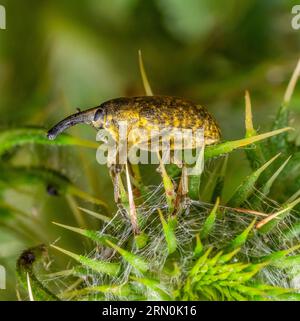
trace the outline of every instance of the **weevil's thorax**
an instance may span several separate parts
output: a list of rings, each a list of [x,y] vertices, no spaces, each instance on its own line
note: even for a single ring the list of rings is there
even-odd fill
[[[133,98],[118,98],[106,102],[100,105],[101,111],[101,120],[98,120],[98,122],[101,122],[104,128],[110,131],[119,129],[121,125],[125,125],[129,127],[133,125],[138,123],[139,119],[139,111],[141,106],[136,105],[132,99]]]

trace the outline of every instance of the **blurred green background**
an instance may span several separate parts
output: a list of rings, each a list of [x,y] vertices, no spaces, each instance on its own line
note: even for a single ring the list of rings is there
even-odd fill
[[[252,99],[255,127],[261,131],[268,129],[281,102],[286,85],[300,54],[300,32],[291,28],[291,9],[298,1],[278,0],[218,0],[87,0],[83,1],[51,0],[0,0],[0,4],[5,6],[7,17],[7,30],[0,30],[0,124],[2,128],[30,125],[42,126],[46,129],[62,118],[74,112],[78,106],[83,109],[94,106],[108,99],[123,96],[144,95],[138,67],[138,49],[142,49],[145,65],[155,94],[172,95],[186,97],[207,107],[220,123],[224,139],[241,138],[244,134],[244,91],[249,88]],[[5,198],[17,207],[23,209],[40,221],[36,237],[20,237],[5,226],[0,226],[0,263],[7,268],[7,290],[0,290],[0,299],[16,299],[15,286],[15,261],[21,250],[41,242],[51,242],[62,236],[66,247],[78,253],[86,246],[72,235],[52,225],[51,220],[74,225],[74,216],[65,199],[48,195],[45,190],[28,186],[6,192]],[[59,170],[84,190],[108,202],[111,213],[114,208],[111,183],[105,166],[97,165],[94,150],[27,146],[16,152],[13,159],[15,165],[43,166]],[[231,158],[226,180],[228,194],[241,177],[247,174],[247,163],[237,151]],[[296,91],[292,104],[294,127],[299,129],[300,119],[300,90]],[[73,135],[95,140],[95,130],[83,126],[79,126],[70,130]],[[151,178],[146,177],[147,183],[151,183]]]

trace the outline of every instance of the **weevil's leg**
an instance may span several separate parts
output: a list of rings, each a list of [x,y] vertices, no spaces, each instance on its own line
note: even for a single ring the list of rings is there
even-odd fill
[[[177,213],[181,210],[182,206],[183,203],[186,198],[186,196],[188,193],[188,178],[186,165],[183,163],[181,176],[177,191],[176,196],[174,210],[172,214],[173,215],[177,215]]]
[[[162,160],[163,164],[170,164],[171,162],[171,157],[170,153],[171,155],[170,149],[166,148],[168,149],[163,150],[165,149],[162,149]]]
[[[128,169],[130,174],[131,180],[133,186],[134,194],[135,196],[140,197],[142,194],[141,187],[142,189],[142,180],[140,171],[139,166],[138,164],[132,164],[128,161],[127,166],[128,164]],[[138,200],[141,201],[141,200],[142,199]]]
[[[112,181],[114,192],[114,200],[117,205],[120,201],[120,193],[118,183],[118,178],[116,173],[113,167],[114,166],[110,167],[109,168],[109,173]]]
[[[160,172],[164,189],[166,200],[168,207],[169,213],[172,213],[174,210],[174,208],[176,196],[175,190],[176,190],[175,184],[171,178],[169,176],[167,172],[164,164],[160,155],[160,153],[161,152],[157,151],[157,156],[159,160],[160,168]]]
[[[125,166],[126,172],[127,192],[128,194],[129,208],[122,203],[121,196],[121,187],[123,190],[123,184],[121,180],[121,173],[124,169],[124,165],[118,164],[110,167],[110,172],[112,177],[114,188],[114,194],[115,200],[122,216],[127,219],[129,218],[132,225],[134,234],[136,235],[140,233],[137,222],[137,218],[136,209],[133,196],[132,186],[131,186],[129,170],[127,164]]]
[[[182,156],[178,155],[179,151],[180,152],[182,151],[174,150],[172,151],[171,152],[171,163],[176,165],[178,168],[182,168],[183,167],[183,163]]]
[[[112,181],[114,189],[114,198],[116,203],[119,204],[121,201],[120,185],[121,175],[123,168],[122,164],[119,164],[119,158],[118,147],[116,150],[116,154],[112,155],[112,156],[107,158],[107,164]]]
[[[182,169],[181,179],[182,183],[182,195],[185,197],[188,193],[188,173],[186,165],[183,162]]]
[[[197,148],[197,151],[198,157],[197,157],[195,165],[191,168],[189,168],[188,175],[193,175],[200,176],[204,169],[204,146],[200,146],[202,147]]]
[[[114,179],[113,181],[114,195],[114,199],[117,204],[119,204],[121,202],[120,187],[120,180],[121,178],[119,173],[115,173]]]
[[[157,156],[158,162],[159,160],[158,165],[157,169],[156,167],[156,172],[162,175],[161,160],[160,152],[159,150],[155,150],[155,152]]]
[[[126,175],[127,187],[129,206],[129,213],[130,219],[132,226],[134,234],[136,235],[140,233],[140,231],[138,227],[137,218],[136,206],[135,206],[132,188],[130,180],[130,177],[128,168],[128,164],[125,165]]]
[[[119,159],[119,147],[114,145],[115,149],[111,154],[109,152],[108,155],[107,160],[107,164],[112,181],[114,190],[114,199],[117,204],[121,204],[120,182],[121,184],[121,173],[124,167],[124,165],[120,164]]]
[[[122,165],[118,164],[112,164],[114,165],[110,165],[109,170],[113,185],[114,191],[114,199],[117,204],[119,204],[121,203],[120,186],[121,175],[122,169],[123,171]]]

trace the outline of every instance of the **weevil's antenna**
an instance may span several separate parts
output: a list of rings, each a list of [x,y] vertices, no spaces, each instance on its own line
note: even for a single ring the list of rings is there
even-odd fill
[[[57,136],[70,127],[71,127],[77,124],[82,123],[91,124],[95,119],[95,114],[97,110],[97,108],[92,108],[85,111],[79,112],[78,112],[69,116],[61,121],[49,130],[47,134],[47,138],[50,140],[54,140]]]

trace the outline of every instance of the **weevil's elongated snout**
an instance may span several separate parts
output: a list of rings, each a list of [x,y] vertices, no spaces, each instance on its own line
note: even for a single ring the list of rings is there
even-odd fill
[[[47,134],[47,138],[50,140],[54,140],[57,136],[70,127],[82,123],[90,124],[94,121],[98,108],[93,108],[85,111],[79,112],[75,114],[69,116],[61,121],[49,130]]]

